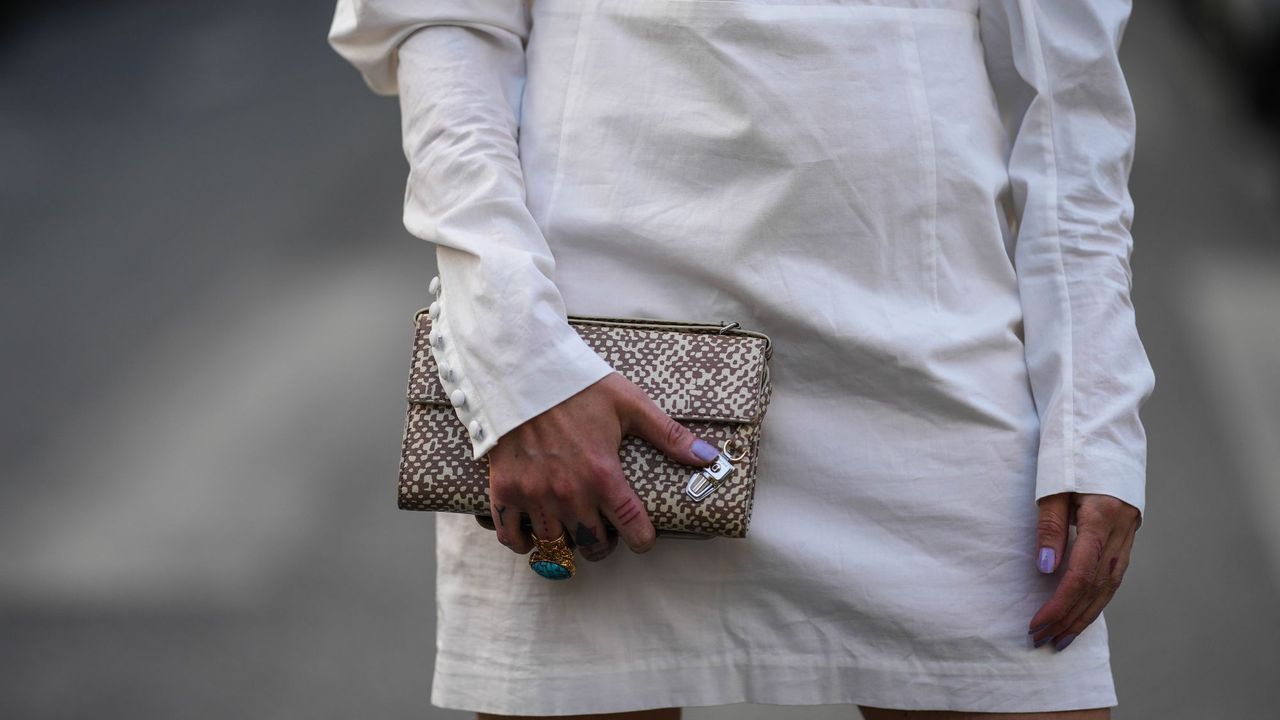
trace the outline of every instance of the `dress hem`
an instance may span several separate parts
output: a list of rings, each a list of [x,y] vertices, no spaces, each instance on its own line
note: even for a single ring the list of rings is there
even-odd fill
[[[773,705],[832,705],[849,704],[904,710],[936,710],[978,712],[1048,712],[1110,707],[1118,705],[1108,658],[1099,663],[1064,674],[1062,667],[1042,674],[1027,674],[1024,667],[1005,674],[994,668],[985,673],[945,674],[848,666],[811,666],[752,664],[688,666],[542,677],[494,675],[474,667],[458,671],[435,668],[430,703],[440,708],[508,715],[567,715],[623,712],[668,707],[695,707],[747,703]],[[527,690],[533,683],[539,686],[535,694]],[[610,678],[622,676],[620,682],[610,682]]]

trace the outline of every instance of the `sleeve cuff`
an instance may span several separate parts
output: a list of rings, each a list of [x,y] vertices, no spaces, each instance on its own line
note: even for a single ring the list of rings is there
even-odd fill
[[[441,298],[437,298],[430,342],[438,361],[441,382],[459,420],[466,428],[472,444],[473,459],[479,460],[495,446],[500,438],[521,424],[586,388],[614,371],[613,367],[590,347],[567,322],[555,329],[556,337],[532,354],[518,358],[519,366],[513,370],[492,375],[489,369],[506,367],[508,363],[502,362],[488,366],[484,363],[469,363],[458,343],[480,342],[476,335],[458,331]],[[468,349],[473,352],[502,353],[502,348]],[[439,288],[438,276],[432,280],[433,287]]]
[[[1084,450],[1069,458],[1062,452],[1055,450],[1041,451],[1038,459],[1035,497],[1037,501],[1045,496],[1065,492],[1104,494],[1115,497],[1137,508],[1141,515],[1145,514],[1146,460],[1142,458]]]

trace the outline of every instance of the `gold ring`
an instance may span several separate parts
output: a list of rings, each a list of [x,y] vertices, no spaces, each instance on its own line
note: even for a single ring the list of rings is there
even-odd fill
[[[574,553],[567,543],[567,533],[562,526],[559,537],[549,540],[540,539],[531,531],[536,547],[529,557],[529,564],[532,570],[543,577],[554,580],[568,579],[574,575],[576,571],[574,560]]]

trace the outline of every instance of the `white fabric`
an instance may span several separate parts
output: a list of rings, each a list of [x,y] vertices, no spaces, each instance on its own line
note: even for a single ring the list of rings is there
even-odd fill
[[[774,396],[765,422],[755,511],[747,539],[661,542],[644,556],[620,549],[563,583],[541,579],[467,515],[437,515],[438,648],[430,701],[444,707],[509,714],[596,713],[675,705],[856,703],[888,707],[1006,712],[1060,710],[1115,705],[1105,623],[1101,617],[1064,652],[1028,646],[1026,623],[1059,581],[1035,570],[1035,498],[1062,491],[1106,493],[1144,509],[1146,438],[1137,413],[1155,385],[1130,304],[1132,105],[1115,55],[1131,7],[1122,0],[495,0],[339,0],[329,40],[379,94],[399,93],[410,173],[404,205],[407,229],[437,246],[445,387],[464,391],[458,417],[480,429],[472,447],[478,459],[506,432],[612,371],[567,327],[566,313],[737,322],[772,336]]]

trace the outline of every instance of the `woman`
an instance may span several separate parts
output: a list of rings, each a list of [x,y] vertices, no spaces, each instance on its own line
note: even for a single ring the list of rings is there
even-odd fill
[[[1144,503],[1146,438],[1137,412],[1155,385],[1130,304],[1132,104],[1115,54],[1131,8],[1121,0],[340,0],[329,40],[379,94],[399,94],[409,175],[403,218],[410,233],[436,244],[444,387],[466,394],[457,415],[470,429],[475,458],[488,457],[498,540],[465,515],[438,515],[438,644],[431,703],[480,713],[535,716],[648,711],[633,717],[679,717],[680,707],[745,702],[780,704],[857,703],[870,718],[895,710],[1107,717],[1115,698],[1103,610],[1123,576]],[[737,322],[773,337],[773,398],[764,428],[751,534],[743,540],[660,541],[617,465],[618,440],[633,433],[694,464],[697,441],[584,344],[566,322],[566,313]],[[533,539],[518,524],[523,512],[543,540],[571,532],[581,556],[597,562],[568,582],[549,583],[524,567]],[[632,552],[610,553],[606,519]]]

